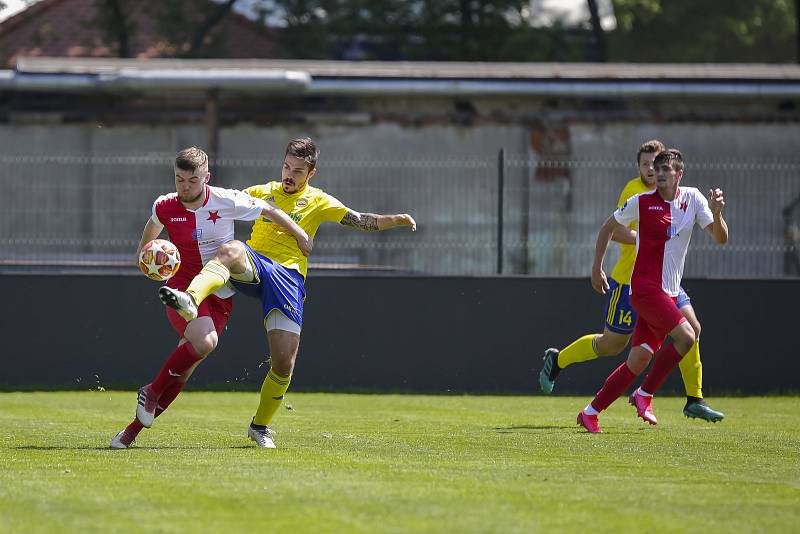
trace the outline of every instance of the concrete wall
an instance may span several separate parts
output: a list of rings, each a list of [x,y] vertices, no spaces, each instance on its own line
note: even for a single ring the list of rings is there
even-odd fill
[[[586,279],[499,278],[345,277],[314,276],[309,278],[304,331],[292,390],[471,392],[535,393],[542,351],[549,346],[563,347],[579,336],[602,329],[603,298],[592,292]],[[6,299],[0,329],[4,342],[0,357],[0,389],[57,388],[134,388],[151,380],[177,342],[156,296],[157,285],[143,277],[107,276],[0,276],[0,290]],[[688,280],[685,284],[703,326],[702,351],[706,395],[724,392],[760,393],[799,389],[800,360],[793,337],[797,322],[800,281],[728,281]],[[232,318],[218,348],[192,377],[191,387],[256,391],[265,375],[267,348],[258,301],[237,295]],[[559,377],[558,391],[592,395],[622,358],[607,358],[567,368]],[[677,371],[665,385],[665,391],[683,393]]]
[[[721,250],[703,236],[697,236],[687,262],[688,276],[780,277],[784,275],[784,207],[800,195],[800,162],[795,155],[800,123],[673,122],[661,123],[652,120],[564,121],[548,126],[520,122],[410,125],[397,122],[347,123],[342,116],[338,120],[266,126],[241,121],[221,129],[221,160],[214,170],[214,183],[240,188],[277,177],[286,140],[297,135],[313,135],[323,151],[315,183],[358,211],[414,213],[421,227],[416,236],[399,232],[364,235],[330,225],[322,229],[314,261],[383,266],[434,274],[490,274],[495,271],[497,240],[497,152],[502,146],[507,152],[504,218],[504,272],[565,276],[585,276],[590,265],[597,227],[610,213],[625,182],[636,175],[635,150],[643,140],[656,137],[683,149],[689,163],[685,183],[705,188],[716,184],[726,190],[731,242]],[[205,129],[199,124],[44,125],[0,123],[0,181],[6,194],[0,199],[0,260],[128,261],[155,197],[171,190],[171,159],[178,148],[205,144]],[[560,131],[564,138],[541,147],[536,140],[537,134]],[[555,174],[543,175],[542,168],[555,167]]]

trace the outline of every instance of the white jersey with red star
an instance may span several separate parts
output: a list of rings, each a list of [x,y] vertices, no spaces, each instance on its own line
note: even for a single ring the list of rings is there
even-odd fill
[[[672,297],[679,294],[685,259],[695,222],[703,229],[713,222],[713,216],[706,199],[695,187],[679,187],[675,198],[672,202],[663,200],[656,190],[631,197],[613,214],[617,222],[626,226],[632,222],[638,221],[638,229],[636,245],[636,258],[631,279],[631,293],[635,293],[635,288],[644,285],[659,287]]]
[[[236,190],[205,186],[205,200],[201,206],[193,210],[187,209],[174,192],[160,197],[153,204],[151,221],[166,228],[170,241],[178,248],[181,258],[181,265],[174,277],[167,280],[167,286],[184,290],[207,262],[213,258],[221,245],[234,239],[234,220],[252,221],[258,218],[267,206],[266,202]],[[223,298],[231,297],[235,292],[229,287],[224,286],[213,294]]]

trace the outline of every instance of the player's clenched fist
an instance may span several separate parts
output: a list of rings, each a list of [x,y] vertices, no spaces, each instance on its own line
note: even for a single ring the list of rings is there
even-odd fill
[[[602,269],[593,269],[591,279],[592,286],[598,293],[602,294],[606,294],[606,293],[610,286],[609,286],[606,275]]]
[[[713,214],[717,215],[721,214],[725,204],[724,199],[723,191],[718,188],[713,189],[709,189],[708,194],[708,198],[709,206]]]

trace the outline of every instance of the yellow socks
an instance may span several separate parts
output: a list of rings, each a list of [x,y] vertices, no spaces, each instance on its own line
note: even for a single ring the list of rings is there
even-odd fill
[[[260,397],[260,401],[253,423],[257,425],[261,425],[265,426],[269,425],[275,414],[283,401],[284,395],[289,386],[291,376],[287,377],[281,377],[275,373],[270,369],[262,385]]]
[[[594,340],[599,334],[589,334],[578,339],[559,352],[557,361],[558,367],[563,369],[571,364],[596,359],[598,355],[594,346]]]
[[[679,366],[681,375],[684,383],[687,396],[699,398],[703,398],[702,391],[702,365],[699,352],[699,341],[698,339],[680,362]]]
[[[197,305],[199,304],[212,293],[226,284],[230,277],[230,271],[221,262],[211,259],[203,268],[192,280],[186,292],[191,295]]]

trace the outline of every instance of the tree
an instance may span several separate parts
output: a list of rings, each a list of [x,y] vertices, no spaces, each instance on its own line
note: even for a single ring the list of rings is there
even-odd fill
[[[607,58],[606,44],[604,32],[600,20],[599,12],[596,0],[587,0],[590,16],[590,20],[592,29],[593,41],[593,48],[592,59],[597,62],[605,62]]]
[[[287,27],[282,41],[287,55],[300,58],[380,59],[490,61],[580,60],[584,58],[588,34],[584,30],[570,31],[560,26],[545,29],[533,28],[528,19],[529,0],[275,0],[286,16]]]
[[[613,61],[652,62],[795,62],[798,53],[795,43],[797,33],[795,3],[790,0],[708,0],[701,2],[693,0],[613,0],[618,29],[609,34],[609,59]]]
[[[155,43],[165,56],[189,58],[204,57],[213,57],[224,45],[221,37],[213,32],[231,11],[238,0],[226,0],[217,2],[184,0],[144,0],[135,3],[122,0],[96,0],[97,17],[91,22],[102,29],[106,40],[118,57],[132,57],[139,29],[134,21],[136,12],[142,10],[154,20],[158,42]]]

